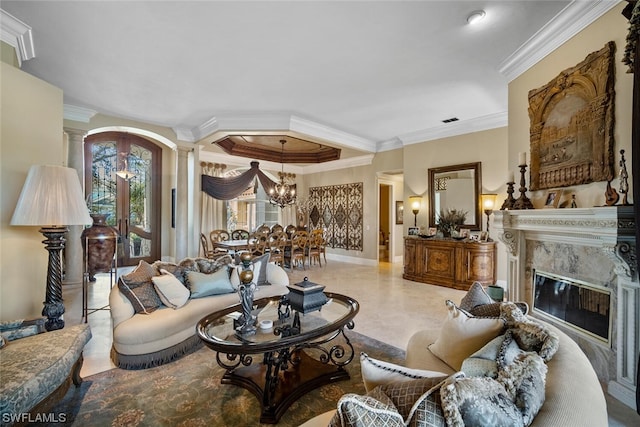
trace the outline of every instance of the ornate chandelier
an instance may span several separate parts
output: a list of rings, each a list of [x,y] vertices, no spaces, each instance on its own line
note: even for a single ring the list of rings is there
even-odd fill
[[[296,199],[296,185],[291,182],[295,179],[295,174],[284,174],[284,145],[287,140],[280,140],[282,147],[281,159],[282,169],[278,174],[280,181],[273,186],[269,191],[269,202],[274,205],[278,205],[281,209],[288,205],[295,203]]]

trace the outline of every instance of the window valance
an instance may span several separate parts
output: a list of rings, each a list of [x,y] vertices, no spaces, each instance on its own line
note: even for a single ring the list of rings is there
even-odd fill
[[[230,200],[235,198],[242,194],[251,184],[257,176],[258,180],[268,195],[272,189],[275,189],[276,182],[272,181],[266,174],[259,169],[259,162],[254,161],[250,163],[250,169],[238,176],[234,177],[214,177],[206,175],[201,175],[201,189],[207,194],[216,199],[223,200]]]

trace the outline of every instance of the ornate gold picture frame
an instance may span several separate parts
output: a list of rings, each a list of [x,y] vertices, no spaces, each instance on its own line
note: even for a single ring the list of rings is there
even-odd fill
[[[563,71],[547,85],[529,92],[531,175],[530,190],[536,190],[563,187],[598,181],[612,181],[614,174],[614,111],[615,43],[610,41],[601,50],[590,54],[579,64]]]

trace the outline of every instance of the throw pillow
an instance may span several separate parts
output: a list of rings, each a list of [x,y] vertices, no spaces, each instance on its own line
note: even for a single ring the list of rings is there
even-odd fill
[[[141,284],[132,283],[128,284],[122,275],[118,281],[118,286],[123,295],[132,303],[135,313],[149,314],[157,309],[162,303],[150,280]]]
[[[452,301],[447,300],[448,315],[440,331],[439,336],[435,342],[429,346],[431,352],[455,370],[459,371],[464,360],[472,354],[477,351],[494,338],[502,333],[504,329],[504,321],[499,318],[476,318],[459,309]]]
[[[368,427],[372,426],[399,427],[405,426],[402,416],[398,413],[390,399],[379,389],[375,389],[369,394],[363,396],[351,393],[343,395],[338,402],[337,410],[329,425],[333,427]]]
[[[474,282],[470,287],[466,294],[462,299],[459,306],[460,308],[469,312],[477,306],[495,303],[495,302],[486,292],[484,288],[480,282]]]
[[[0,336],[0,348],[1,348],[5,347],[6,343],[6,342],[5,338],[1,335]]]
[[[367,392],[373,390],[376,386],[392,383],[398,383],[411,381],[416,379],[427,378],[440,378],[448,375],[440,372],[427,370],[412,369],[391,363],[373,359],[363,352],[360,356],[361,370],[364,385]]]
[[[532,318],[524,315],[518,307],[512,303],[505,303],[502,308],[503,316],[506,320],[507,327],[512,331],[514,338],[522,350],[529,351],[533,351],[539,354],[545,362],[549,361],[557,351],[559,346],[559,338],[556,333],[552,331],[546,326]]]
[[[506,302],[496,302],[494,303],[479,305],[469,310],[469,313],[477,317],[501,317],[501,306]],[[525,314],[528,312],[529,308],[528,304],[525,302],[515,302],[514,304],[519,307],[523,314]]]
[[[423,427],[444,427],[446,425],[440,402],[440,387],[449,376],[444,374],[438,377],[417,379],[406,382],[394,383],[383,385],[378,388],[388,396],[395,407],[405,421],[406,425],[412,425]]]
[[[235,292],[235,290],[231,283],[227,268],[222,268],[211,275],[192,271],[187,272],[187,281],[191,294],[191,298],[199,298],[214,295],[226,294]]]
[[[252,263],[257,266],[254,270],[254,282],[259,286],[270,285],[267,278],[267,266],[269,262],[270,257],[270,253],[264,253],[266,254],[253,258]],[[256,271],[258,272],[257,279],[256,277]],[[258,263],[260,264],[258,269]]]
[[[494,379],[486,377],[476,377],[468,378],[462,373],[458,373],[445,381],[440,390],[442,409],[448,426],[503,426],[524,427],[522,415],[503,385]]]
[[[165,270],[161,270],[162,275],[153,277],[152,280],[155,289],[164,305],[171,308],[176,309],[182,307],[188,300],[190,296],[190,291],[172,274]]]
[[[479,350],[463,361],[461,369],[467,377],[480,377],[485,376],[497,379],[499,370],[512,363],[517,356],[523,352],[518,346],[509,330],[508,330],[504,335],[500,335],[492,340]]]
[[[135,269],[128,274],[120,276],[128,285],[133,286],[139,285],[150,282],[152,277],[158,274],[156,268],[141,259]]]
[[[522,415],[523,421],[525,426],[530,425],[542,406],[545,400],[545,383],[547,371],[547,366],[539,355],[532,353],[521,353],[499,373],[498,380],[509,394],[520,411]]]
[[[233,259],[231,255],[227,254],[215,259],[202,258],[200,257],[195,259],[196,263],[197,263],[199,272],[207,274],[213,273],[217,271],[221,268],[228,265],[233,263]]]

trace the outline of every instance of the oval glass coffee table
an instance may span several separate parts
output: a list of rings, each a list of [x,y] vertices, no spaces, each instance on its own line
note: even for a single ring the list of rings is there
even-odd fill
[[[266,329],[258,328],[255,333],[248,335],[236,333],[234,322],[241,310],[240,304],[212,313],[197,323],[197,334],[207,346],[216,352],[216,362],[226,370],[220,383],[240,386],[252,392],[261,403],[260,422],[276,424],[289,406],[304,394],[323,385],[351,378],[345,368],[354,358],[354,349],[344,330],[354,328],[353,319],[360,309],[357,301],[344,295],[325,292],[328,302],[318,311],[298,315],[285,304],[281,304],[281,297],[262,298],[255,301],[253,314],[257,316],[258,325],[262,320],[273,321],[273,327]]]

